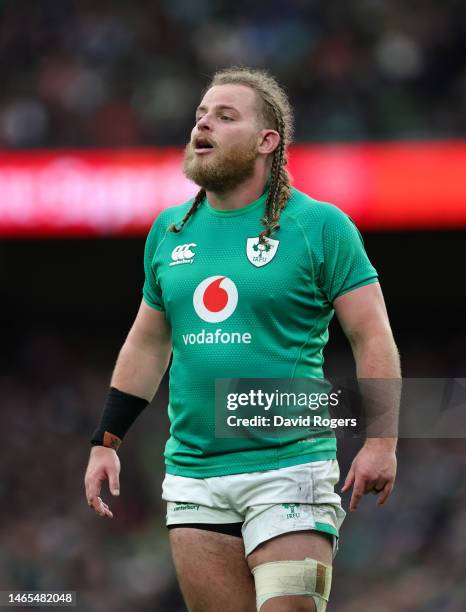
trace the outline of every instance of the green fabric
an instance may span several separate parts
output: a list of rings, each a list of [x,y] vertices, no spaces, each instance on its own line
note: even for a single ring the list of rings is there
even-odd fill
[[[339,534],[337,529],[332,525],[327,523],[320,522],[316,522],[315,525],[315,530],[327,533],[334,535],[338,537]]]
[[[147,239],[144,260],[146,277],[143,292],[145,302],[153,308],[164,311],[172,329],[173,358],[170,373],[170,395],[168,411],[171,423],[170,436],[164,451],[168,473],[200,478],[235,473],[268,470],[309,461],[335,457],[336,442],[330,429],[327,437],[304,439],[304,432],[277,439],[223,439],[215,437],[215,378],[323,378],[323,351],[328,339],[328,326],[334,314],[332,303],[336,297],[363,285],[377,281],[377,273],[368,260],[360,234],[348,216],[331,204],[316,201],[293,188],[292,195],[280,218],[280,229],[271,237],[280,243],[274,246],[275,254],[262,268],[254,266],[246,255],[246,239],[258,237],[263,228],[260,222],[267,194],[242,209],[231,211],[218,211],[205,200],[180,233],[168,232],[169,224],[181,221],[193,201],[164,210],[155,221]],[[238,303],[230,316],[218,322],[204,321],[193,306],[194,291],[202,281],[215,276],[227,279],[237,289]],[[223,309],[224,281],[220,279],[213,311]],[[174,248],[189,244],[192,257],[175,259]],[[211,308],[212,302],[204,302]]]

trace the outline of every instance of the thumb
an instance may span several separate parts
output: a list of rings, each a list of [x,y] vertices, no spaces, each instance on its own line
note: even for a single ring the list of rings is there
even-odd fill
[[[345,482],[341,490],[343,492],[347,491],[353,484],[355,479],[354,469],[352,465],[349,471],[345,480]]]
[[[119,480],[117,472],[114,470],[109,470],[108,473],[109,486],[111,494],[115,496],[118,496],[120,492]]]

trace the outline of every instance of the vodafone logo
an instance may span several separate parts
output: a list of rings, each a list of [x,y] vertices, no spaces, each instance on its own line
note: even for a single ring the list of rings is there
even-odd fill
[[[218,323],[227,319],[234,313],[238,303],[238,293],[236,285],[230,278],[223,276],[211,276],[199,283],[194,292],[193,299],[193,304],[196,314],[204,321],[211,323]],[[224,331],[220,328],[206,328],[181,335],[184,345],[211,345],[252,344],[252,333],[245,331]]]
[[[225,320],[232,315],[236,308],[238,301],[238,292],[236,286],[232,280],[224,276],[211,276],[200,283],[195,290],[193,297],[193,302],[194,308],[197,314],[202,320],[212,323],[217,323]]]

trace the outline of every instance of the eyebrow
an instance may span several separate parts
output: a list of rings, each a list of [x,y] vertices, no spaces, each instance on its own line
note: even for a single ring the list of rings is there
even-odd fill
[[[239,115],[240,114],[238,110],[235,107],[227,105],[222,104],[220,105],[212,107],[218,110],[229,110],[234,112],[238,114]],[[206,110],[208,108],[204,105],[200,105],[202,106],[198,106],[196,110],[196,114],[200,111]]]

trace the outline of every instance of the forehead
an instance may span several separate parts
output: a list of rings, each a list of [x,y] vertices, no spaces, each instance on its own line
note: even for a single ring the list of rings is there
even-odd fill
[[[235,108],[243,115],[257,115],[257,105],[256,94],[251,88],[244,85],[236,84],[226,84],[224,85],[217,85],[210,88],[206,93],[201,101],[199,106],[208,107],[223,106],[227,106]]]

